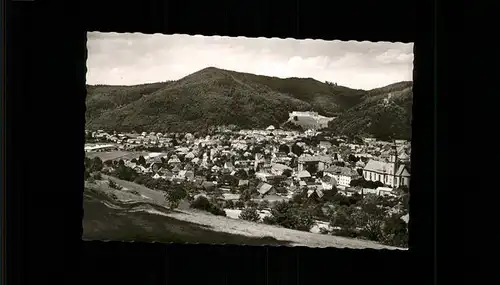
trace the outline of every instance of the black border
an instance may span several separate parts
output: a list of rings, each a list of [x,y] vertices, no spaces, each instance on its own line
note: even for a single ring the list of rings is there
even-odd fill
[[[25,267],[31,274],[8,273],[6,282],[16,284],[48,281],[52,283],[136,283],[158,284],[202,281],[212,283],[258,283],[289,284],[343,281],[388,284],[428,284],[433,281],[434,269],[433,226],[434,175],[434,107],[435,8],[432,1],[365,3],[358,1],[332,4],[310,1],[279,3],[268,1],[227,1],[220,4],[213,1],[189,1],[107,5],[99,2],[45,4],[36,1],[11,3],[9,15],[7,90],[7,182],[8,219],[6,232],[9,243],[7,256],[9,272]],[[82,196],[76,189],[80,184],[82,168],[83,120],[85,89],[85,46],[86,30],[154,33],[179,33],[213,35],[279,37],[415,42],[415,90],[413,138],[413,186],[411,206],[411,248],[408,252],[394,251],[188,245],[172,245],[108,242],[81,242]],[[52,139],[44,140],[48,135],[61,138],[56,145]],[[37,155],[26,155],[26,148]]]

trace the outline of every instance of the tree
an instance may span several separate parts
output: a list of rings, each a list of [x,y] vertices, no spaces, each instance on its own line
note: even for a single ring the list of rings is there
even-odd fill
[[[84,180],[88,180],[86,179],[90,178],[90,174],[87,170],[86,168],[84,171]]]
[[[96,180],[101,180],[102,178],[101,173],[99,172],[95,172],[92,176],[93,179]]]
[[[141,155],[138,160],[138,164],[144,166],[146,165],[146,161],[144,157]]]
[[[303,153],[303,148],[301,147],[296,143],[295,143],[292,145],[291,152],[298,156],[301,156]]]
[[[181,200],[185,198],[186,198],[187,194],[183,186],[177,186],[165,193],[165,198],[167,201],[171,209],[174,209],[178,207]]]
[[[359,158],[358,158],[352,154],[349,154],[348,159],[349,162],[353,162],[355,163],[359,161]]]
[[[235,208],[243,208],[245,207],[245,203],[241,200],[239,200],[235,202]]]
[[[300,209],[302,208],[286,201],[278,201],[275,205],[271,210],[271,215],[273,216],[265,218],[265,223],[272,224],[277,224],[287,228],[305,231],[309,231],[312,227],[314,225],[314,221],[312,216],[308,209]]]
[[[408,247],[408,227],[406,223],[401,219],[401,215],[393,214],[385,220],[383,228],[384,238],[384,243],[394,246],[403,247]]]
[[[103,166],[102,160],[98,157],[94,157],[92,160],[91,167],[91,172],[100,171],[102,170]]]
[[[228,209],[233,209],[235,207],[235,203],[231,200],[226,200],[225,203],[224,207]]]
[[[287,177],[290,177],[293,173],[292,174],[292,170],[289,169],[285,169],[282,174],[283,175]]]
[[[381,240],[383,236],[382,227],[384,222],[385,214],[385,210],[377,204],[377,197],[370,197],[370,196],[363,200],[361,207],[362,209],[357,217],[358,219],[357,223],[362,229],[362,234],[371,240],[377,241]]]
[[[257,209],[253,207],[249,207],[242,210],[239,216],[240,219],[253,222],[257,222],[260,220],[260,216],[257,211]]]
[[[334,230],[334,234],[337,234],[346,236],[355,237],[356,235],[356,227],[357,225],[356,220],[357,210],[355,207],[342,205],[336,209],[330,218],[330,224],[332,228],[340,227],[342,230]]]
[[[279,146],[279,150],[277,151],[282,152],[287,154],[290,153],[290,147],[288,145],[284,144],[283,144]]]
[[[261,210],[269,208],[270,204],[269,205],[269,201],[265,200],[262,200],[259,204],[258,208]]]
[[[252,197],[251,195],[251,191],[249,189],[244,191],[241,194],[239,199],[244,202],[250,201]]]
[[[250,200],[246,202],[246,206],[252,208],[256,207],[258,206],[257,202],[253,201],[254,200]]]
[[[240,169],[235,173],[235,177],[239,178],[240,179],[248,179],[248,175],[246,171],[244,169]]]
[[[308,172],[312,174],[316,173],[318,169],[318,165],[316,164],[307,164],[306,169]]]

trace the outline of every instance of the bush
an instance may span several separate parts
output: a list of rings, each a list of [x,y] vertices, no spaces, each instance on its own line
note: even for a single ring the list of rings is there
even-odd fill
[[[92,175],[92,176],[94,180],[102,180],[102,176],[100,172],[97,172]]]
[[[308,210],[303,210],[300,205],[289,203],[285,201],[279,201],[271,210],[272,218],[266,219],[265,223],[277,224],[287,228],[299,230],[304,231],[309,231],[315,223],[311,214]]]
[[[275,225],[277,224],[276,219],[272,216],[265,216],[263,219],[263,223],[270,225]]]
[[[256,202],[252,200],[246,202],[246,206],[250,208],[254,208],[258,206],[257,202]]]
[[[84,171],[84,180],[88,180],[86,179],[90,178],[90,174],[87,170],[86,168]]]
[[[259,204],[258,208],[261,210],[269,208],[270,206],[269,202],[266,200],[262,200]]]
[[[228,209],[233,209],[235,207],[235,203],[231,200],[226,200],[228,201],[225,201],[224,207]]]
[[[209,212],[213,214],[213,215],[222,216],[226,216],[226,212],[218,206],[212,205],[212,207],[211,207]]]
[[[235,208],[243,208],[245,207],[245,203],[243,201],[239,200],[234,203]]]
[[[190,207],[196,209],[197,209],[205,211],[209,211],[211,204],[209,200],[205,197],[203,196],[199,196],[191,203]]]
[[[239,218],[243,220],[254,222],[258,222],[260,220],[260,216],[258,213],[256,208],[250,207],[251,208],[246,208],[240,213]]]
[[[165,198],[169,204],[170,208],[173,209],[177,208],[179,206],[180,202],[182,199],[186,198],[187,194],[185,189],[181,186],[176,186],[172,189],[171,189],[165,193]]]
[[[112,180],[110,179],[108,179],[109,185],[109,187],[117,190],[121,190],[123,187],[118,184]]]
[[[223,216],[227,216],[226,215],[225,211],[218,206],[211,203],[207,198],[203,196],[199,196],[191,203],[190,207],[193,208],[209,212],[215,215]]]

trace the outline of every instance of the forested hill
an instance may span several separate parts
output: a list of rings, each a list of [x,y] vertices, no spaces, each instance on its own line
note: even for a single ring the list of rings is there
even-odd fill
[[[292,111],[315,111],[326,116],[338,115],[371,98],[370,91],[357,90],[318,81],[311,78],[290,78],[284,79],[238,72],[209,67],[196,72],[176,81],[130,86],[88,86],[86,124],[87,129],[101,129],[123,131],[193,132],[207,129],[212,126],[233,124],[243,128],[267,127],[269,125],[279,125],[288,119],[288,113]]]
[[[413,97],[412,82],[401,82],[381,88],[370,90],[364,98],[362,102],[344,112],[336,119],[330,122],[329,126],[329,130],[335,133],[350,135],[359,135],[372,136],[376,138],[384,140],[397,139],[411,139],[411,132],[412,110]]]

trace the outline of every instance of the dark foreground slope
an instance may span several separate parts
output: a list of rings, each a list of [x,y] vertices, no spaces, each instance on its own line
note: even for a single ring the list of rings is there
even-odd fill
[[[288,120],[288,112],[313,110],[327,116],[334,115],[361,102],[368,92],[324,83],[310,78],[295,78],[283,79],[236,72],[214,68],[206,68],[177,81],[136,86],[88,86],[86,122],[89,129],[111,129],[125,131],[138,131],[147,130],[164,132],[205,130],[210,126],[234,124],[244,128],[266,127],[271,124],[278,125]]]
[[[194,243],[217,244],[235,244],[258,245],[288,245],[287,241],[279,241],[271,237],[258,238],[213,231],[208,227],[203,225],[145,212],[130,212],[126,210],[127,206],[122,204],[123,209],[114,209],[105,205],[106,199],[103,199],[103,195],[98,196],[90,194],[86,190],[84,200],[83,238],[86,240],[106,240],[129,241],[174,243]],[[160,211],[159,206],[154,209]],[[155,205],[149,205],[151,208]]]
[[[370,90],[364,97],[362,102],[344,112],[336,119],[330,122],[329,127],[330,131],[341,134],[350,135],[370,135],[382,140],[399,139],[411,139],[411,132],[412,110],[413,97],[412,82],[401,82],[381,88]]]

